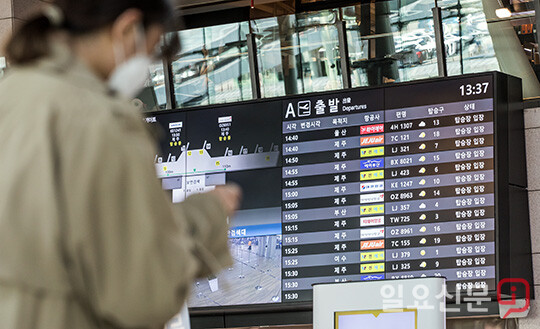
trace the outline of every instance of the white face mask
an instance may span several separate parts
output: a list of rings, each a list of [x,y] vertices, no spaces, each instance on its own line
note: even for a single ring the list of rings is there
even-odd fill
[[[145,35],[143,28],[137,28],[136,32],[138,36],[142,35],[142,37],[138,37],[136,41],[138,50],[136,55],[129,59],[125,60],[125,52],[122,45],[116,44],[113,47],[115,57],[116,67],[110,77],[108,82],[109,88],[125,98],[133,99],[141,92],[144,87],[145,83],[149,77],[149,67],[152,63],[152,60],[145,50],[146,46]]]

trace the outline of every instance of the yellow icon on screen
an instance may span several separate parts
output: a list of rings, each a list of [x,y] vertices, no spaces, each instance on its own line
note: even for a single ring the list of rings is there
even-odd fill
[[[423,180],[420,180],[419,184],[421,185],[425,185],[426,184],[426,180],[425,179],[421,179]]]
[[[420,265],[421,268],[425,268],[427,265],[427,263],[426,262],[422,262]]]
[[[226,138],[230,141],[231,140],[231,136],[230,135]]]
[[[191,156],[192,155],[192,151],[188,151],[188,156]]]
[[[424,174],[426,171],[425,167],[422,167],[419,171],[419,173]]]
[[[167,171],[167,167],[165,165],[163,168],[164,171]]]
[[[421,220],[425,220],[427,218],[425,214],[423,214],[418,218]]]
[[[173,142],[170,142],[170,146],[172,147],[173,146]]]
[[[203,150],[199,150],[199,154],[202,155],[204,154],[204,151]]]
[[[372,171],[362,172],[360,176],[360,180],[362,181],[371,180],[380,179],[384,178],[384,170],[374,170],[376,171]]]
[[[215,165],[216,163],[216,166],[220,166],[220,161],[216,161]]]
[[[420,145],[419,148],[421,150],[425,150],[426,148],[426,143],[425,145],[424,143]]]
[[[419,243],[423,245],[426,244],[427,240],[424,238],[422,238]]]
[[[219,139],[219,141],[223,141],[223,137],[220,136]]]
[[[177,146],[179,144],[176,142],[174,142],[174,146]]]
[[[420,253],[421,256],[425,256],[426,255],[426,251],[425,250],[421,250]]]
[[[421,191],[419,194],[420,197],[425,197],[426,196],[426,192],[425,191]]]
[[[425,162],[426,161],[426,157],[425,156],[421,156],[419,159],[420,162]]]
[[[420,232],[425,233],[427,230],[428,229],[424,226],[420,228]]]
[[[373,147],[371,148],[365,148],[361,150],[361,155],[360,153],[361,158],[368,157],[379,156],[383,156],[384,154],[384,147]]]
[[[425,138],[426,137],[426,133],[425,132],[421,132],[419,136],[419,138]]]

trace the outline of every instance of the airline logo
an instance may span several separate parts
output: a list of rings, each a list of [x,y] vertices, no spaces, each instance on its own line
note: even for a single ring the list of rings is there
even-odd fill
[[[385,275],[383,274],[374,274],[370,275],[365,275],[361,276],[361,281],[370,281],[379,280],[383,280],[385,279]]]
[[[384,216],[374,216],[370,217],[362,217],[361,220],[361,227],[372,226],[377,226],[384,225]]]
[[[172,122],[170,123],[169,124],[169,129],[173,129],[182,128],[183,126],[183,122]]]
[[[361,215],[381,214],[384,214],[384,204],[379,204],[381,205],[363,206],[361,208]]]
[[[384,179],[384,170],[376,170],[374,171],[370,171],[362,172],[360,175],[360,180],[362,181],[373,180]]]
[[[361,193],[374,192],[380,191],[384,191],[384,181],[380,181],[378,182],[374,182],[362,183],[361,186]]]
[[[369,203],[384,202],[384,193],[376,193],[372,194],[364,194],[360,196],[360,204]]]
[[[361,135],[369,134],[382,133],[384,132],[384,124],[375,124],[377,125],[372,125],[362,126],[360,131]]]
[[[379,156],[384,156],[384,147],[374,147],[372,148],[367,148],[361,149],[361,158]]]
[[[374,252],[365,252],[361,253],[361,262],[371,262],[376,261],[380,262],[385,260],[385,252],[383,251],[378,251]]]
[[[224,117],[219,117],[218,119],[218,123],[231,123],[233,119],[232,116],[226,116]]]
[[[361,140],[361,146],[365,146],[378,145],[384,144],[384,135],[378,135],[376,136],[372,136],[362,137]]]
[[[361,250],[369,250],[380,249],[384,249],[385,245],[385,241],[383,240],[372,240],[368,241],[362,241],[361,244]]]
[[[384,272],[385,270],[385,264],[383,263],[372,263],[374,264],[369,264],[361,265],[361,273],[371,273]]]
[[[361,238],[362,240],[366,239],[383,238],[385,233],[385,229],[383,228],[375,228],[371,229],[362,229],[361,232]]]
[[[361,170],[370,169],[384,168],[384,158],[378,158],[380,159],[375,159],[365,160],[361,161]]]

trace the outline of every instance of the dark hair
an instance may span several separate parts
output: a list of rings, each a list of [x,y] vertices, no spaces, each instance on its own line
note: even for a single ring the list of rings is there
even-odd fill
[[[23,24],[12,36],[6,46],[6,57],[11,64],[26,64],[49,55],[49,36],[52,31],[59,30],[65,31],[72,35],[82,35],[94,32],[111,24],[124,12],[129,9],[139,9],[143,14],[143,24],[146,26],[154,24],[160,24],[166,26],[174,23],[174,11],[169,0],[58,0],[53,3],[61,13],[61,23],[56,22],[43,12]],[[164,50],[165,55],[171,56],[177,46],[179,40],[168,38],[169,45]]]

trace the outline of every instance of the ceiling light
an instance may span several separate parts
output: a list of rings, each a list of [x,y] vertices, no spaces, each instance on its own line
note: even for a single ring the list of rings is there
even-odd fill
[[[495,10],[497,17],[502,18],[508,18],[512,16],[512,15],[511,11],[507,8],[500,8]]]

